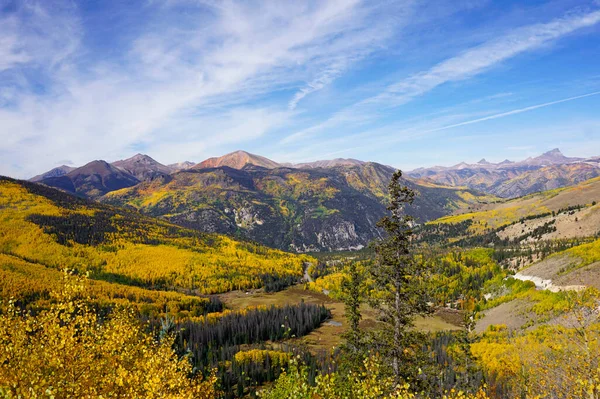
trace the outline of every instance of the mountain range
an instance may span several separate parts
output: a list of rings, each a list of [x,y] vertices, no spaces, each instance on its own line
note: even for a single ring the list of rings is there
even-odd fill
[[[556,148],[537,157],[531,157],[519,162],[513,162],[508,160],[498,163],[491,163],[483,159],[475,164],[460,163],[449,167],[438,166],[430,168],[420,168],[406,173],[408,176],[418,179],[425,179],[440,184],[454,186],[465,186],[486,193],[505,198],[513,198],[537,192],[573,185],[600,175],[600,157],[580,158],[564,156],[560,150]]]
[[[149,215],[161,217],[176,224],[202,231],[224,233],[288,250],[302,251],[343,250],[361,248],[380,234],[376,222],[385,214],[387,185],[395,169],[378,163],[339,159],[291,166],[277,163],[264,157],[240,151],[218,157],[178,170],[159,163],[148,156],[138,154],[131,158],[110,164],[103,161],[95,161],[56,177],[46,177],[39,182],[80,196],[134,209]],[[496,199],[468,189],[446,187],[428,182],[422,184],[407,178],[406,183],[419,193],[414,204],[407,209],[420,223],[449,214],[454,210]]]
[[[363,247],[380,234],[375,224],[386,212],[387,185],[396,169],[382,164],[351,159],[336,159],[297,164],[283,164],[241,150],[195,164],[189,162],[166,166],[143,154],[109,164],[103,161],[94,161],[75,169],[55,169],[35,178],[38,182],[84,197],[119,206],[123,206],[186,227],[206,232],[223,233],[282,249],[303,252],[357,249]],[[418,193],[415,202],[406,209],[421,224],[459,211],[468,211],[482,204],[501,201],[497,196],[511,197],[531,192],[570,185],[600,175],[598,158],[586,159],[565,157],[559,150],[553,150],[538,157],[519,162],[506,161],[496,164],[482,160],[478,163],[414,170],[405,176],[404,182]]]

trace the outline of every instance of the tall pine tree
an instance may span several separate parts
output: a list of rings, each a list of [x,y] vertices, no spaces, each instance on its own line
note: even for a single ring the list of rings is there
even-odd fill
[[[426,271],[424,264],[415,260],[411,252],[411,238],[414,221],[405,211],[405,206],[412,203],[416,193],[402,183],[402,172],[398,170],[394,174],[388,187],[389,193],[389,204],[387,208],[390,213],[379,221],[377,225],[385,231],[385,237],[374,243],[376,260],[369,269],[374,284],[375,292],[370,299],[371,304],[379,313],[379,320],[385,327],[379,330],[380,336],[375,340],[378,351],[390,359],[394,375],[398,383],[403,380],[412,379],[418,374],[418,360],[420,356],[420,335],[411,328],[416,316],[429,313],[431,309],[427,304],[423,281]]]

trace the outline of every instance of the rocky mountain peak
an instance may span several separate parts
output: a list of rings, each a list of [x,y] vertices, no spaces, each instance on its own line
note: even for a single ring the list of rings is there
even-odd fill
[[[154,163],[159,164],[159,163],[149,156],[145,154],[138,153],[138,154],[126,159],[114,162],[112,164],[116,166],[123,164],[140,163]]]
[[[563,164],[581,160],[581,158],[573,158],[564,156],[562,152],[557,148],[551,149],[553,150],[548,151],[537,157],[533,158],[529,158],[524,162],[529,164],[544,165]]]
[[[555,148],[551,150],[544,153],[543,155],[554,156],[564,156],[560,150],[559,148]]]
[[[263,167],[269,169],[274,169],[280,167],[280,164],[265,157],[249,153],[245,151],[239,150],[220,157],[212,157],[194,166],[194,169],[202,169],[226,166],[236,169],[241,169],[248,165]]]

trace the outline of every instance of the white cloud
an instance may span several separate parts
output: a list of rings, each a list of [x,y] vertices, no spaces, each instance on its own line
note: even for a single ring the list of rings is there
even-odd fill
[[[294,114],[289,110],[277,110],[265,105],[248,106],[248,102],[278,89],[296,87],[300,81],[315,82],[311,90],[323,87],[388,36],[391,25],[383,18],[380,24],[372,24],[374,9],[369,3],[356,0],[341,0],[306,2],[187,2],[185,19],[176,10],[182,4],[150,2],[147,7],[156,7],[158,19],[138,28],[141,33],[115,55],[106,58],[84,47],[87,26],[78,11],[67,0],[63,5],[32,0],[25,3],[10,20],[14,21],[0,42],[0,68],[11,69],[10,82],[21,79],[18,90],[10,90],[9,79],[0,77],[0,172],[25,177],[55,166],[55,161],[68,155],[76,165],[96,158],[117,159],[129,156],[134,148],[147,148],[155,158],[170,162],[201,155],[224,144],[243,143],[266,134],[272,129],[279,127]],[[23,68],[30,68],[44,84],[44,93],[38,93],[22,75]]]
[[[14,66],[28,62],[31,58],[19,46],[18,38],[16,36],[8,26],[15,23],[9,19],[0,20],[0,72],[7,69],[13,68]]]
[[[0,174],[27,177],[56,166],[56,161],[67,157],[78,165],[95,158],[120,159],[142,149],[163,162],[171,162],[211,155],[223,146],[242,145],[295,124],[300,113],[294,110],[311,94],[328,86],[359,62],[379,51],[411,21],[417,3],[411,0],[374,2],[364,0],[294,1],[285,2],[188,0],[149,1],[142,12],[153,17],[132,19],[137,25],[106,54],[89,45],[88,40],[96,34],[72,1],[27,0],[19,3],[15,12],[0,17]],[[325,130],[347,126],[357,129],[367,126],[379,117],[382,103],[399,104],[447,82],[469,78],[521,53],[533,50],[580,28],[594,24],[600,19],[598,12],[573,14],[549,23],[526,27],[467,51],[432,68],[389,87],[383,93],[336,114],[325,122],[302,130],[284,139],[284,144],[291,144]],[[276,107],[265,97],[280,90],[292,93]]]

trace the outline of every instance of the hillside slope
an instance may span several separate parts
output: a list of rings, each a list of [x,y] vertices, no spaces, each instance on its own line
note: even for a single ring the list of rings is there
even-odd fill
[[[307,258],[252,244],[235,241],[227,237],[190,230],[129,211],[81,199],[41,185],[0,177],[0,254],[56,270],[65,268],[91,272],[93,278],[106,281],[149,288],[176,290],[206,294],[263,286],[267,282],[301,277],[303,261]]]
[[[582,286],[593,287],[600,290],[600,240],[596,240],[592,242],[576,246],[567,250],[562,251],[519,271],[519,275],[524,276],[533,276],[543,280],[546,285],[551,285],[557,287],[574,288]]]
[[[511,200],[494,203],[480,205],[472,212],[460,212],[433,221],[429,224],[455,224],[467,221],[471,222],[469,229],[472,233],[480,233],[505,226],[498,234],[502,238],[512,238],[527,235],[537,230],[536,239],[544,239],[586,237],[596,235],[600,230],[600,178],[594,178],[573,186],[542,192]],[[528,240],[535,239],[529,236]]]
[[[113,192],[103,197],[102,201],[112,204],[130,206],[152,216],[160,216],[174,223],[203,231],[226,233],[248,238],[273,247],[303,251],[341,250],[361,248],[380,235],[375,223],[386,213],[385,205],[387,185],[395,169],[375,163],[310,169],[277,168],[271,169],[246,165],[240,170],[228,167],[193,169],[182,171],[151,182],[145,182],[133,187]],[[427,221],[447,214],[459,208],[489,200],[471,191],[431,185],[423,186],[407,180],[407,184],[418,191],[417,200],[407,211],[421,221]]]

